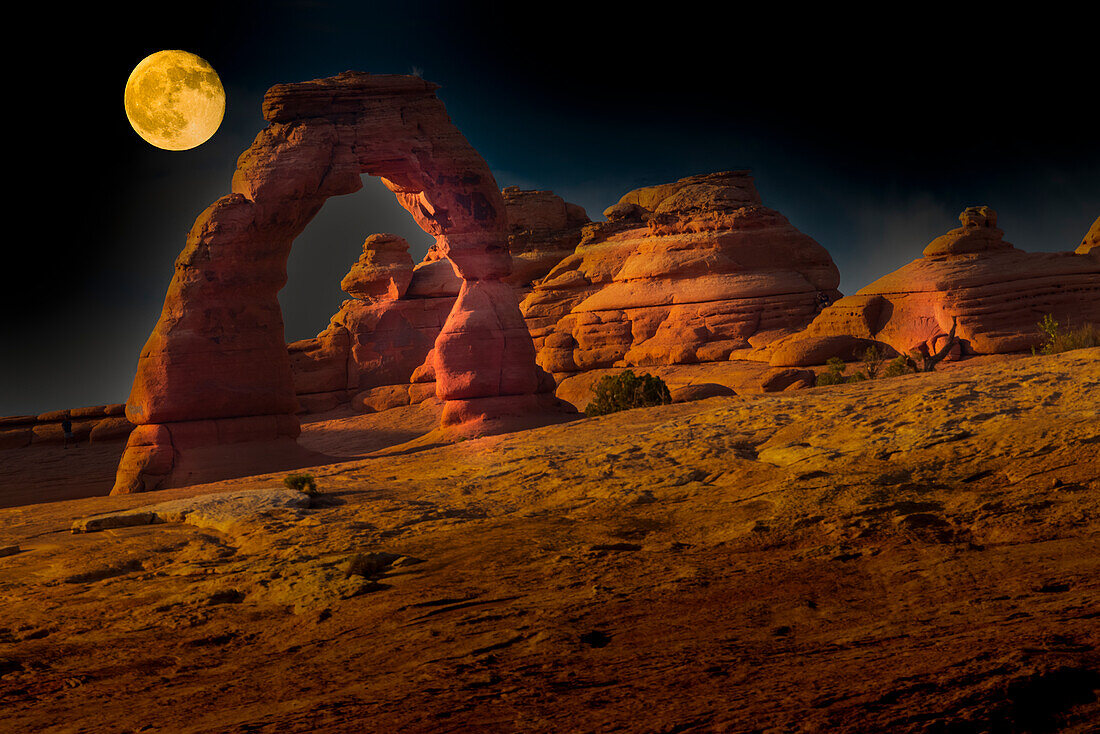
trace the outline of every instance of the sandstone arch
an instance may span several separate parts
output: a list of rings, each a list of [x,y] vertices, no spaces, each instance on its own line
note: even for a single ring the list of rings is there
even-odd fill
[[[329,197],[358,191],[363,173],[379,177],[450,260],[463,280],[460,293],[432,353],[439,398],[446,401],[442,422],[452,430],[472,434],[492,432],[500,421],[536,408],[541,383],[531,339],[511,288],[501,281],[511,269],[502,196],[487,165],[450,120],[432,84],[416,77],[346,72],[335,77],[272,87],[264,98],[263,114],[269,124],[239,158],[229,194],[217,200],[198,217],[179,256],[160,318],[141,353],[126,415],[136,426],[119,467],[113,494],[179,485],[308,463],[294,440],[298,434],[297,408],[277,294],[286,281],[286,264],[293,241]]]

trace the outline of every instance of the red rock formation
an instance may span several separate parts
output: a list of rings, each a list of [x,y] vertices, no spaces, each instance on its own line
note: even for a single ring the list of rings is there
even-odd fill
[[[604,213],[610,221],[588,226],[577,251],[554,268],[520,304],[539,350],[539,364],[557,376],[600,367],[671,364],[726,360],[737,350],[760,346],[810,322],[823,302],[838,297],[839,272],[826,251],[811,238],[797,231],[780,213],[764,207],[747,171],[692,176],[678,182],[631,191]]]
[[[364,244],[362,255],[341,282],[341,288],[354,298],[365,301],[392,301],[401,298],[407,290],[412,279],[413,263],[408,253],[408,243],[400,236],[389,234],[377,234],[369,236]]]
[[[312,412],[327,410],[350,399],[354,408],[371,411],[415,402],[436,395],[424,386],[435,381],[434,367],[428,357],[461,289],[462,281],[449,260],[434,245],[420,264],[413,270],[405,241],[393,235],[373,235],[366,240],[361,258],[340,285],[354,298],[345,302],[324,333],[315,338],[289,344],[295,387],[302,407]],[[520,293],[529,292],[532,282],[542,277],[565,256],[571,253],[581,237],[581,227],[589,221],[583,209],[547,191],[522,191],[513,186],[502,190],[508,224],[508,241],[513,270],[504,280]],[[413,385],[409,384],[416,369],[423,366]]]
[[[487,165],[450,121],[433,85],[416,77],[371,75],[347,72],[336,77],[273,87],[264,98],[263,114],[270,124],[238,161],[230,194],[214,202],[197,220],[178,259],[161,317],[141,354],[126,416],[137,425],[121,462],[115,494],[210,479],[191,458],[225,443],[238,443],[235,467],[212,461],[219,476],[269,469],[272,445],[292,464],[299,424],[293,415],[298,408],[277,293],[286,281],[285,267],[291,244],[329,196],[350,193],[361,187],[361,174],[378,175],[423,229],[436,237],[436,246],[463,279],[457,302],[433,350],[439,397],[463,400],[461,412],[473,432],[492,430],[491,411],[501,411],[501,397],[531,395],[538,385],[532,342],[516,328],[522,321],[512,289],[499,283],[511,270],[503,200]],[[449,424],[460,433],[464,424]]]
[[[1063,324],[1100,323],[1100,260],[1082,254],[1090,250],[1088,237],[1077,253],[1026,253],[1003,241],[1003,232],[996,227],[996,213],[988,207],[969,207],[960,216],[961,226],[930,242],[920,258],[827,307],[804,332],[775,344],[771,359],[773,365],[801,366],[820,363],[832,356],[851,357],[854,350],[874,340],[905,354],[914,349],[935,353],[942,346],[955,318],[961,349],[954,355],[1003,353],[1030,349],[1039,339],[1037,324],[1045,314],[1051,314]]]
[[[502,280],[515,286],[518,292],[524,295],[530,291],[532,284],[543,278],[562,260],[572,254],[581,240],[583,227],[590,222],[585,210],[548,191],[522,190],[512,185],[502,190],[508,224],[508,243],[512,261],[512,272]],[[433,246],[416,269],[420,282],[410,291],[413,296],[444,295],[457,296],[461,280],[437,247]]]
[[[455,294],[441,296],[424,283],[424,275],[435,275],[431,270],[414,269],[404,240],[394,235],[373,235],[365,241],[362,256],[340,284],[353,298],[344,302],[324,332],[315,337],[288,345],[295,388],[302,407],[309,412],[320,412],[352,399],[354,405],[361,406],[357,393],[382,386],[402,385],[406,392],[406,405],[409,379],[413,371],[425,361],[453,306],[462,280],[456,277]],[[453,275],[449,259],[439,261]],[[370,406],[377,410],[377,399]]]
[[[508,240],[513,263],[512,274],[504,279],[526,293],[534,283],[542,279],[562,260],[572,254],[581,240],[583,227],[591,221],[582,207],[570,203],[549,191],[526,191],[514,186],[502,189],[508,219]]]

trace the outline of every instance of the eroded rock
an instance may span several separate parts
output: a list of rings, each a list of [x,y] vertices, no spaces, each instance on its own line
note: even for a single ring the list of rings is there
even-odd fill
[[[810,322],[822,304],[838,297],[839,273],[827,252],[809,237],[797,231],[780,213],[764,207],[747,171],[707,174],[630,192],[606,212],[609,222],[588,225],[576,252],[559,263],[520,304],[539,352],[539,364],[560,379],[575,372],[605,367],[677,364],[727,360],[733,352],[763,345]],[[748,341],[756,335],[764,338],[756,344]]]

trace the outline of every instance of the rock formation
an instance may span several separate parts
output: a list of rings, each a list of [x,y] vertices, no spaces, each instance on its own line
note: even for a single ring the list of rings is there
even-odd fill
[[[383,234],[369,236],[363,246],[363,255],[340,284],[351,297],[344,302],[325,330],[316,337],[288,344],[295,389],[302,407],[311,413],[328,410],[362,392],[381,386],[403,385],[404,398],[396,404],[408,404],[409,378],[413,371],[424,362],[454,305],[461,282],[445,258],[440,262],[456,281],[455,291],[450,293],[425,282],[437,277],[438,271],[414,269],[405,239],[393,235]],[[434,383],[430,394],[418,395],[422,398],[434,396]]]
[[[605,212],[608,221],[587,226],[576,252],[559,263],[520,304],[537,346],[539,364],[559,378],[584,370],[614,366],[638,366],[727,360],[741,351],[761,346],[808,324],[824,304],[838,297],[839,272],[827,252],[812,239],[795,229],[781,214],[764,206],[747,171],[692,176],[673,183],[633,190]]]
[[[567,202],[550,191],[529,191],[513,186],[502,189],[509,225],[509,247],[513,260],[513,272],[505,280],[525,293],[530,290],[533,284],[543,278],[561,261],[572,254],[581,240],[584,225],[590,224],[590,220],[583,207]]]
[[[438,398],[447,402],[442,420],[451,431],[477,433],[495,430],[495,419],[511,420],[517,412],[536,410],[540,383],[531,340],[511,287],[501,281],[511,272],[503,200],[488,166],[450,121],[433,85],[415,77],[345,73],[332,78],[274,86],[263,99],[263,116],[270,123],[238,161],[230,193],[214,202],[196,221],[179,256],[161,316],[141,354],[126,416],[137,425],[120,464],[115,494],[212,479],[230,472],[271,471],[271,455],[282,456],[284,464],[309,463],[296,446],[298,408],[277,293],[286,281],[286,261],[293,241],[329,197],[359,190],[361,174],[378,175],[423,229],[436,237],[436,247],[463,280],[456,301],[431,351]],[[204,451],[232,443],[234,466],[204,460]],[[371,262],[370,267],[401,267]]]
[[[1096,244],[1097,224],[1076,253],[1027,253],[1004,241],[995,213],[990,207],[968,207],[960,216],[961,226],[930,242],[920,258],[827,307],[804,332],[776,344],[770,360],[773,365],[797,366],[817,364],[832,356],[850,358],[872,341],[882,343],[903,354],[915,350],[930,354],[940,350],[956,318],[960,347],[956,354],[992,354],[1027,350],[1039,340],[1037,325],[1045,314],[1052,314],[1059,322],[1073,326],[1087,322],[1100,323],[1100,261],[1095,255],[1085,256]]]
[[[362,256],[340,285],[351,297],[332,318],[328,328],[317,337],[288,344],[295,387],[300,402],[307,411],[321,412],[348,400],[359,410],[381,410],[435,397],[435,374],[433,364],[424,364],[461,290],[462,280],[438,247],[432,247],[422,262],[414,268],[404,240],[394,235],[380,234],[366,238]],[[504,279],[520,294],[529,292],[532,284],[573,251],[581,237],[581,227],[590,221],[583,209],[547,191],[525,191],[511,186],[503,190],[512,273]]]
[[[359,300],[372,302],[397,300],[403,296],[411,283],[414,263],[408,253],[408,243],[400,236],[388,234],[376,234],[367,238],[364,244],[362,255],[341,282],[341,287],[346,293]]]

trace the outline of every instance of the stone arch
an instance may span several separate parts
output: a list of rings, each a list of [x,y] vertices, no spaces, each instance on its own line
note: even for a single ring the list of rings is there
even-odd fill
[[[533,409],[541,383],[531,339],[511,288],[500,280],[511,271],[503,198],[487,165],[450,120],[433,84],[416,77],[346,72],[335,77],[272,87],[265,96],[262,113],[269,124],[238,160],[229,194],[217,200],[198,217],[178,258],[160,318],[141,353],[126,413],[136,426],[119,467],[113,494],[180,485],[311,463],[294,441],[300,430],[277,293],[286,282],[286,263],[293,242],[329,197],[358,191],[363,173],[379,177],[449,259],[463,279],[460,293],[432,352],[438,397],[446,402],[442,422],[449,430],[470,435],[493,432],[498,422]]]

